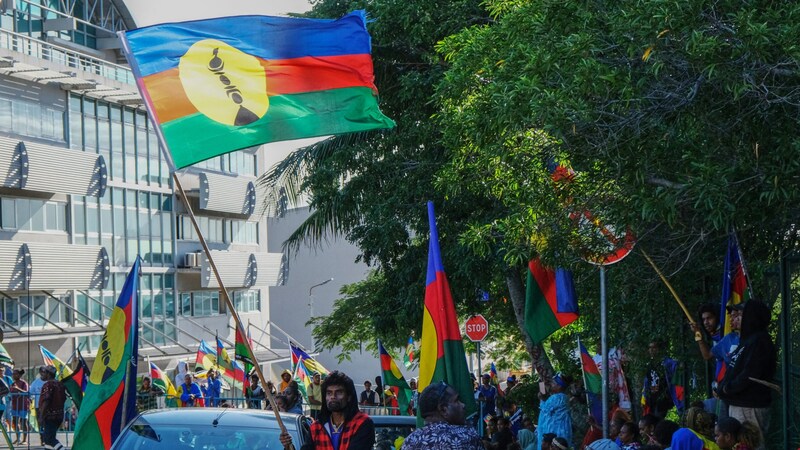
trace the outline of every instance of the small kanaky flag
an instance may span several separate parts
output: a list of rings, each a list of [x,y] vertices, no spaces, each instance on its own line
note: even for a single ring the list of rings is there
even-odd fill
[[[578,317],[577,299],[571,272],[564,269],[554,270],[544,267],[537,258],[529,262],[526,293],[526,301],[524,315],[524,327],[534,343],[540,344],[555,331],[575,321]]]

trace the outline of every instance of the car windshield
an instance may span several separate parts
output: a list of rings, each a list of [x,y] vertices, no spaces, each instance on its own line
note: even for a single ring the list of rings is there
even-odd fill
[[[165,424],[152,424],[140,419],[124,433],[114,449],[127,450],[196,450],[267,449],[282,449],[279,439],[279,430],[275,428],[247,428],[228,426],[191,425]],[[299,442],[297,435],[293,437],[295,442]],[[297,431],[290,430],[291,434],[295,435]]]

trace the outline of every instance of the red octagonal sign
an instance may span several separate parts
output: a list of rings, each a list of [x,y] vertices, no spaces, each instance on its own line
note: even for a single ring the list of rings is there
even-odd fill
[[[465,322],[465,332],[469,339],[474,342],[479,342],[484,340],[488,334],[488,320],[483,316],[479,314],[471,317]]]

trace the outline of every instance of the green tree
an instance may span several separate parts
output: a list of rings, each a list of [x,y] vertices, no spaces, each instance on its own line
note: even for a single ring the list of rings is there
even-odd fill
[[[479,310],[496,323],[512,324],[504,331],[523,338],[538,370],[548,374],[551,362],[521,331],[525,262],[536,253],[550,263],[575,268],[583,315],[576,325],[556,334],[547,344],[559,356],[574,348],[573,332],[580,329],[587,336],[597,336],[597,268],[581,261],[605,245],[605,238],[583,220],[585,211],[618,229],[628,225],[692,308],[718,296],[725,237],[735,224],[758,293],[770,297],[768,270],[783,249],[796,247],[800,166],[797,156],[799,5],[780,2],[625,0],[614,2],[486,1],[484,11],[476,1],[435,2],[378,0],[369,3],[377,83],[384,112],[399,123],[396,132],[337,138],[299,151],[263,182],[285,188],[284,195],[308,192],[314,212],[288,243],[290,248],[308,239],[319,242],[329,233],[343,234],[362,249],[361,259],[377,268],[365,282],[347,288],[334,316],[361,305],[374,315],[372,329],[390,346],[401,347],[410,329],[419,333],[427,248],[426,199],[436,202],[444,260],[458,306],[465,315]],[[685,320],[652,270],[635,254],[609,269],[611,342],[639,352],[654,334],[673,342],[672,353],[696,366],[696,351],[686,346]],[[327,347],[340,344],[346,349],[367,338],[368,329],[344,330],[325,318],[316,320],[315,337]],[[336,16],[363,3],[322,0],[311,14]],[[554,181],[547,166],[551,160],[571,165],[578,173],[570,183]],[[479,287],[511,302],[480,304],[473,295]],[[566,358],[557,361],[558,367],[576,367]]]

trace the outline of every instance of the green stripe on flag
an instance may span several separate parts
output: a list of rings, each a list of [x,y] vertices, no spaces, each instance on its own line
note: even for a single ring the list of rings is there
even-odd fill
[[[267,113],[260,119],[246,126],[233,126],[214,121],[199,112],[162,124],[162,129],[169,146],[176,167],[180,168],[233,151],[270,142],[364,131],[393,127],[395,123],[380,112],[372,90],[366,87],[354,87],[331,90],[269,97],[270,104]]]

